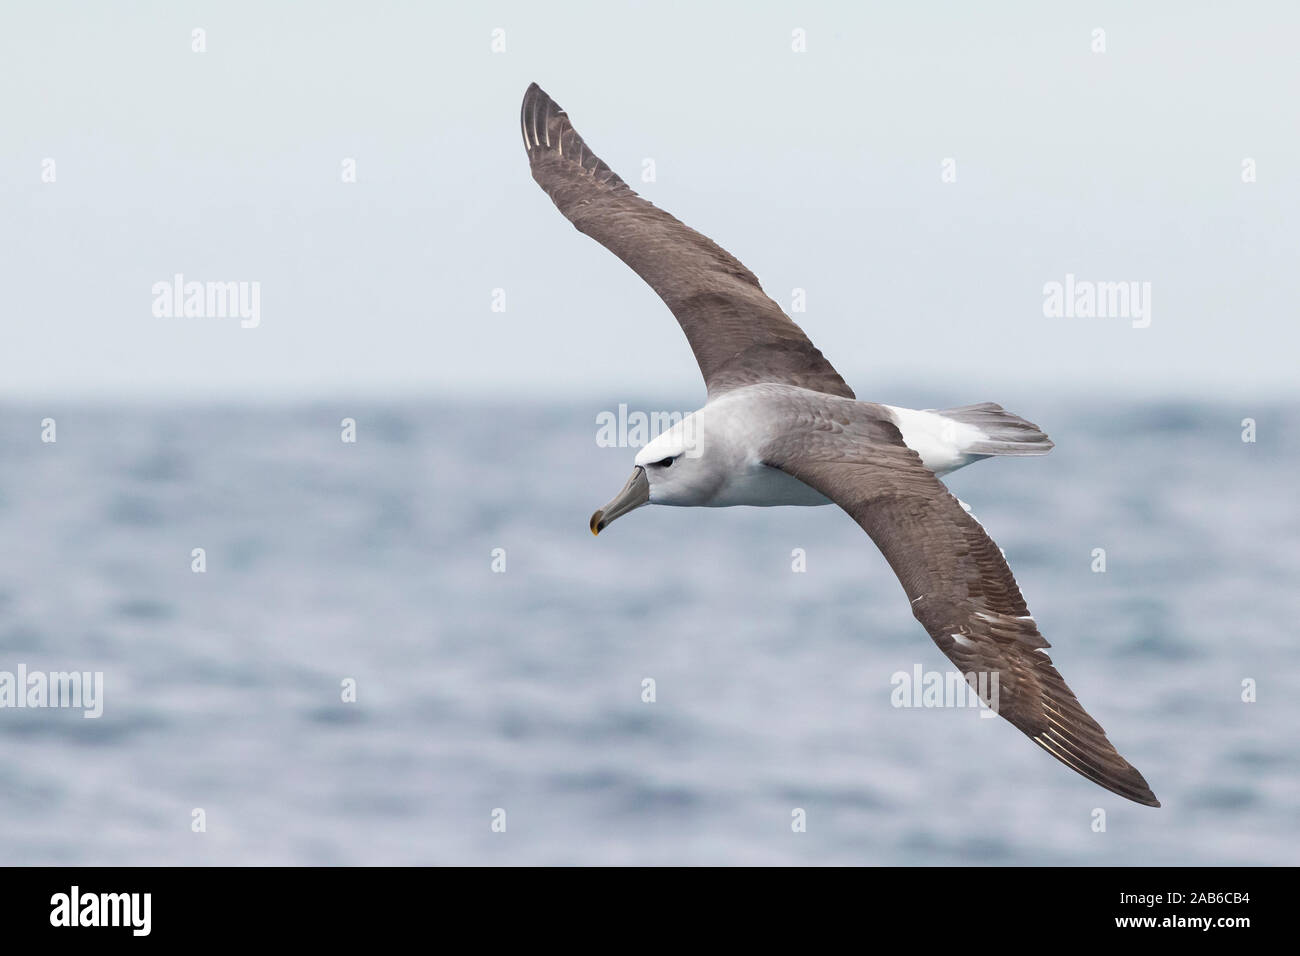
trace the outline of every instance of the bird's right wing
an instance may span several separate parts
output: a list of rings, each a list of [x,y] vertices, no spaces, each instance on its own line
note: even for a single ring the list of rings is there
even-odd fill
[[[762,290],[756,277],[728,252],[641,197],[588,148],[561,108],[534,82],[525,93],[521,111],[522,133],[534,178],[574,226],[613,252],[655,290],[680,322],[703,375],[710,398],[728,389],[761,382],[779,382],[852,399],[853,391],[807,337]]]
[[[916,616],[943,653],[968,677],[986,674],[984,689],[972,682],[988,704],[993,674],[997,676],[996,711],[1059,761],[1103,787],[1140,804],[1160,806],[1141,774],[1116,752],[1101,726],[1085,711],[1045,652],[1050,643],[1040,634],[1001,551],[979,524],[901,439],[891,422],[855,423],[850,416],[827,416],[791,430],[768,449],[763,459],[817,490],[849,513],[874,541],[898,576]]]

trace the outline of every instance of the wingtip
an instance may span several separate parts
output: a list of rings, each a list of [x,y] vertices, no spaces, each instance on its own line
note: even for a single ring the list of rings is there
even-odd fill
[[[531,82],[525,91],[522,102],[523,107],[526,111],[530,106],[543,104],[547,102],[553,102],[548,94],[535,82]]]
[[[1115,792],[1138,804],[1155,808],[1159,808],[1161,804],[1142,776],[1136,769],[1129,765],[1132,775],[1135,779],[1122,789],[1116,787],[1112,788]]]
[[[562,112],[550,97],[536,82],[531,82],[526,90],[521,105],[521,127],[526,151],[532,151],[534,147],[550,144],[547,134],[547,125],[552,114]]]
[[[1142,774],[1132,765],[1125,762],[1130,773],[1130,778],[1128,787],[1129,792],[1122,794],[1140,805],[1160,808],[1161,804]]]
[[[1161,803],[1146,783],[1139,773],[1138,777],[1141,781],[1142,787],[1137,796],[1129,797],[1139,804],[1156,808],[1160,807]]]

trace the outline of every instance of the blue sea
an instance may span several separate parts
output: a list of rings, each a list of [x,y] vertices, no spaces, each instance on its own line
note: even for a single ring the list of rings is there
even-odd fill
[[[1045,427],[1058,446],[1047,458],[981,461],[947,479],[1003,548],[1066,680],[1165,804],[1160,810],[1134,806],[1068,771],[1005,722],[961,708],[895,708],[891,675],[949,665],[911,615],[901,588],[868,538],[837,508],[642,509],[592,538],[587,518],[624,484],[635,450],[598,447],[596,417],[612,403],[489,404],[0,405],[0,670],[103,672],[102,717],[71,708],[0,708],[0,862],[7,864],[1300,864],[1299,508],[1300,407],[1053,398],[1015,410]],[[341,441],[343,418],[356,419],[356,442]],[[1242,442],[1244,417],[1256,420],[1256,442]],[[57,441],[40,440],[48,417]]]

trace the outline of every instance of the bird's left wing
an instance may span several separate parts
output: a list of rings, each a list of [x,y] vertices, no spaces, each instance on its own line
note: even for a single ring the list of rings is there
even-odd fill
[[[905,444],[891,422],[856,420],[871,406],[861,404],[842,415],[815,415],[771,444],[764,454],[765,462],[805,482],[847,511],[875,542],[902,583],[914,613],[943,653],[968,677],[986,674],[984,689],[972,682],[987,704],[992,675],[997,674],[996,711],[1059,761],[1102,787],[1143,805],[1160,806],[1141,774],[1117,752],[1098,723],[1084,709],[1044,651],[1050,644],[1039,632],[1002,553],[981,526]]]

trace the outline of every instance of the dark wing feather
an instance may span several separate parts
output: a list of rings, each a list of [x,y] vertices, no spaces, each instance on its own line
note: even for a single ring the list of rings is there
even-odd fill
[[[761,382],[780,382],[853,399],[854,393],[794,322],[763,292],[756,277],[724,249],[639,196],[586,146],[562,109],[534,83],[524,95],[521,114],[522,132],[533,176],[573,225],[614,253],[654,289],[678,319],[703,374],[710,397],[728,389]]]
[[[1085,711],[1044,651],[1051,644],[1039,633],[1004,557],[982,527],[903,443],[894,426],[876,420],[864,426],[854,420],[863,413],[857,412],[816,425],[799,427],[771,447],[764,459],[824,494],[851,515],[876,543],[900,580],[918,619],[939,647],[965,675],[998,675],[998,713],[1058,760],[1104,788],[1141,804],[1160,806],[1141,774],[1117,753],[1101,726]]]

